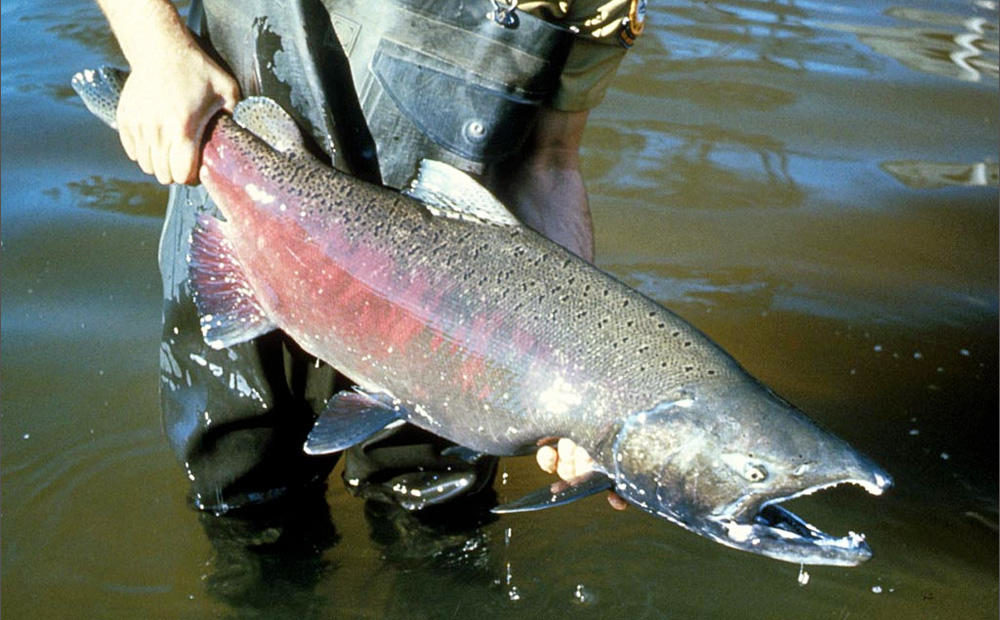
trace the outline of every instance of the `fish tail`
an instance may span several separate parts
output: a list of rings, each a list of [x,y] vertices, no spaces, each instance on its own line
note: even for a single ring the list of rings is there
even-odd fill
[[[101,121],[117,130],[116,113],[121,94],[128,72],[116,68],[104,66],[96,70],[86,69],[75,74],[71,81],[71,85],[91,113],[98,117]]]

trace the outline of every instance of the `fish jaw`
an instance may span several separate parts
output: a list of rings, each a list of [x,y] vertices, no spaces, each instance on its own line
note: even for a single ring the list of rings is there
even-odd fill
[[[791,563],[854,566],[868,560],[873,554],[863,535],[852,532],[842,538],[827,534],[781,506],[783,502],[844,484],[854,484],[877,496],[893,484],[889,474],[838,438],[816,426],[802,414],[754,382],[749,380],[735,385],[689,386],[650,410],[631,415],[620,426],[610,446],[607,472],[613,479],[617,493],[636,506],[723,545]]]
[[[792,563],[815,565],[855,566],[872,558],[872,552],[864,534],[849,531],[846,536],[838,537],[825,533],[780,505],[790,497],[770,500],[748,518],[735,518],[724,515],[706,517],[699,523],[686,525],[689,529],[729,547],[763,555],[775,559]],[[796,496],[808,494],[842,484],[858,484],[873,494],[880,494],[892,481],[883,478],[884,487],[873,486],[869,483],[847,479],[800,492]]]

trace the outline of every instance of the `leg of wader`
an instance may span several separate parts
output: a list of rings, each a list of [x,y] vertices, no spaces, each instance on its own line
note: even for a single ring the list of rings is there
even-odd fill
[[[317,413],[335,390],[336,374],[332,368],[312,358],[279,331],[226,349],[216,351],[205,344],[187,280],[187,257],[191,232],[199,212],[213,209],[202,187],[173,186],[158,257],[164,286],[163,335],[161,346],[161,405],[165,431],[192,484],[193,503],[200,509],[221,513],[234,508],[261,503],[310,488],[321,488],[338,457],[309,457],[302,452],[304,441]]]
[[[494,457],[478,454],[411,425],[385,430],[346,451],[343,478],[350,493],[365,499],[398,504],[407,510],[420,510],[447,502],[459,497],[470,502],[481,501],[476,496],[484,496],[491,492],[498,459]]]

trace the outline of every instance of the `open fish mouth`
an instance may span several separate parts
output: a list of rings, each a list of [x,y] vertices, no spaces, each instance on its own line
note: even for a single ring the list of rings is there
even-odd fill
[[[860,486],[873,495],[879,495],[893,483],[889,477],[875,475],[875,481],[848,479],[815,486],[784,497],[771,499],[762,503],[756,512],[748,511],[739,519],[726,516],[715,516],[708,518],[712,523],[709,527],[715,531],[707,535],[724,545],[792,563],[816,565],[855,566],[871,558],[872,552],[863,534],[850,531],[846,536],[838,537],[825,533],[780,505],[786,501],[840,485],[853,484]]]

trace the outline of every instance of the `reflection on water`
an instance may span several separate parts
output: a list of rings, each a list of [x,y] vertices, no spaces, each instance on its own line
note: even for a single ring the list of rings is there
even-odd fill
[[[69,7],[65,6],[51,6],[55,3],[49,3],[48,7],[43,5],[29,14],[24,14],[14,19],[27,24],[35,22],[42,26],[45,32],[53,34],[60,40],[73,42],[100,53],[110,59],[123,59],[122,55],[116,41],[107,35],[107,24],[102,14],[89,5],[82,3],[75,3]]]
[[[788,152],[782,143],[764,134],[753,134],[712,125],[690,125],[653,120],[638,122],[623,122],[609,127],[597,127],[592,134],[601,147],[595,154],[599,158],[596,167],[604,169],[607,178],[626,182],[633,191],[641,191],[643,201],[655,205],[670,205],[713,210],[751,206],[760,207],[795,207],[801,205],[805,194],[790,175]]]
[[[84,208],[114,211],[135,216],[162,217],[165,212],[165,205],[159,192],[149,193],[149,182],[138,182],[112,178],[107,178],[97,175],[92,175],[86,179],[68,182],[64,187],[69,197],[63,198],[63,190],[57,187],[46,189],[41,193],[54,201],[66,202]]]
[[[325,556],[326,552],[340,541],[340,537],[331,519],[329,508],[321,493],[312,493],[306,497],[281,503],[278,508],[272,507],[221,517],[206,513],[199,514],[199,520],[214,550],[214,556],[208,564],[204,580],[207,593],[224,602],[242,617],[283,618],[321,617],[316,611],[330,607],[331,601],[316,591],[317,584],[331,577],[339,567]]]
[[[920,26],[870,26],[854,24],[828,24],[828,27],[855,33],[861,41],[877,52],[895,59],[914,70],[957,79],[978,82],[985,77],[994,80],[998,77],[998,44],[996,2],[978,5],[990,13],[988,17],[967,17],[930,10],[905,7],[891,7],[885,14],[901,21],[918,23]]]
[[[163,192],[126,166],[115,139],[70,97],[67,79],[82,66],[121,61],[94,4],[65,1],[3,2],[2,198],[3,332],[0,472],[3,490],[3,617],[561,617],[993,617],[997,616],[997,254],[997,2],[990,0],[819,3],[796,0],[668,1],[652,3],[646,33],[627,58],[604,106],[594,111],[584,140],[583,165],[590,189],[601,265],[697,324],[770,385],[892,472],[898,486],[879,499],[845,488],[796,500],[795,510],[830,532],[864,531],[875,552],[873,561],[855,569],[809,568],[810,582],[799,586],[798,567],[733,552],[635,510],[613,514],[599,497],[559,509],[492,520],[473,510],[429,520],[355,500],[333,476],[325,500],[257,519],[218,520],[194,513],[186,503],[187,482],[162,437],[156,398],[159,303],[155,251]],[[501,500],[510,501],[547,481],[528,460],[507,460]]]
[[[675,72],[693,68],[704,69],[755,69],[763,62],[771,70],[812,70],[844,72],[871,72],[879,65],[871,56],[844,43],[818,27],[812,5],[791,0],[780,2],[763,2],[732,0],[725,2],[699,3],[680,3],[657,14],[657,7],[653,6],[655,28],[650,32],[670,54],[670,61],[655,67],[656,71]]]
[[[916,161],[892,161],[883,163],[882,168],[907,186],[917,189],[933,189],[951,186],[997,186],[1000,181],[1000,167],[997,162],[979,162],[972,164],[945,163]]]

